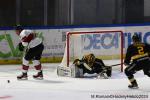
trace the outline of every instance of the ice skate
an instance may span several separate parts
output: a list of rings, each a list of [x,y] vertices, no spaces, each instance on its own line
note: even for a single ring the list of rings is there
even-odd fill
[[[33,78],[39,80],[43,80],[43,72],[41,71],[39,72],[35,75],[33,75]]]
[[[134,89],[138,89],[139,88],[138,85],[134,85],[132,84],[127,86],[129,87],[127,88]]]
[[[128,84],[128,88],[133,89],[138,89],[139,88],[137,83],[136,80],[134,81],[129,85]]]
[[[20,80],[28,80],[28,78],[27,73],[22,73],[21,75],[17,76],[17,79]]]

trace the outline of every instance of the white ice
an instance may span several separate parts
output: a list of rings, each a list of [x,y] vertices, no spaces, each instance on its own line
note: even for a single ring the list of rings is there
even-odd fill
[[[43,64],[44,78],[44,80],[34,80],[32,77],[33,74],[37,74],[33,67],[30,68],[28,74],[29,77],[28,80],[22,81],[18,81],[16,78],[17,75],[21,74],[21,65],[0,65],[0,100],[52,100],[150,100],[150,79],[146,76],[144,76],[142,71],[139,72],[135,74],[135,78],[136,78],[139,85],[139,89],[134,89],[132,90],[127,87],[129,83],[125,75],[118,70],[118,71],[114,70],[110,79],[105,79],[85,78],[78,78],[62,77],[58,77],[56,73],[56,68],[59,64],[54,64],[48,63],[50,64]],[[8,83],[8,80],[10,80],[10,83]],[[106,97],[101,97],[104,96]]]

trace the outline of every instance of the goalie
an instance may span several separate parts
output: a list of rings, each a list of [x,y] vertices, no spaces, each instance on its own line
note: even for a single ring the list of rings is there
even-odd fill
[[[94,54],[87,54],[89,55],[84,55],[82,59],[81,60],[77,59],[74,60],[73,64],[75,68],[75,77],[84,77],[85,72],[86,73],[91,74],[97,73],[98,77],[106,79],[109,77],[111,77],[112,68],[110,67],[106,67],[102,60],[97,58],[95,58]]]

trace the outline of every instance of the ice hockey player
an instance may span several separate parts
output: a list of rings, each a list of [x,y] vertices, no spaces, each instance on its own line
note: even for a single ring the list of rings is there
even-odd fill
[[[20,39],[20,43],[18,44],[19,48],[19,50],[24,52],[24,55],[22,61],[22,70],[23,70],[21,75],[16,77],[18,78],[16,79],[21,80],[27,80],[28,78],[27,71],[28,73],[29,65],[29,61],[32,60],[34,66],[37,71],[37,74],[32,76],[34,77],[32,78],[39,79],[43,79],[43,75],[42,68],[40,61],[41,57],[44,47],[43,42],[42,44],[42,39],[37,37],[36,34],[37,33],[35,33],[31,30],[24,29],[20,26],[16,26],[15,29],[16,34],[19,35]]]
[[[77,74],[76,72],[77,77],[84,77],[82,76],[86,73],[90,74],[97,73],[98,75],[98,77],[106,79],[109,77],[111,77],[111,69],[112,71],[111,67],[106,67],[102,60],[97,58],[96,58],[94,54],[87,54],[89,55],[84,55],[82,59],[80,60],[78,59],[74,60],[74,62],[73,63],[78,70],[77,72],[76,70]]]
[[[134,89],[137,89],[138,87],[138,85],[136,79],[135,80],[133,73],[134,75],[137,71],[142,70],[143,70],[144,74],[149,76],[150,78],[150,59],[149,55],[150,51],[150,46],[148,44],[144,43],[141,42],[141,39],[139,35],[137,34],[135,34],[132,36],[133,44],[130,45],[127,49],[126,56],[124,62],[124,63],[127,67],[125,69],[125,73],[129,80],[131,84],[127,87]]]

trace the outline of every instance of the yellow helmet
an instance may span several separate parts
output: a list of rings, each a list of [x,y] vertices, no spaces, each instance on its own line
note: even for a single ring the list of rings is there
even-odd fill
[[[90,53],[92,54],[90,54],[83,56],[82,60],[84,60],[87,64],[91,64],[95,61],[95,57],[94,54]]]

